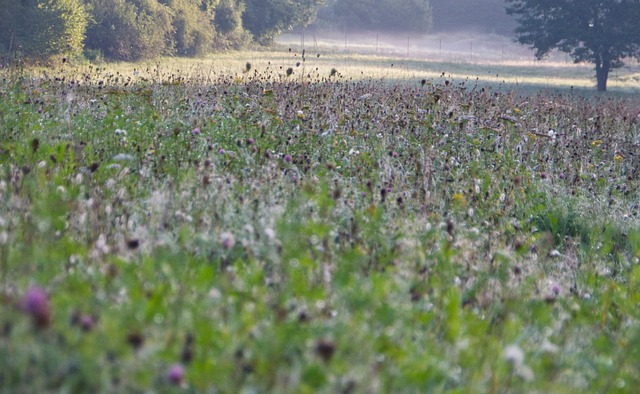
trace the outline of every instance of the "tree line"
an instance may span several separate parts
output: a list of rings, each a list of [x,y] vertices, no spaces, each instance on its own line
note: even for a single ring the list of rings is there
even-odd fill
[[[428,31],[431,12],[429,0],[0,0],[0,51],[4,53],[19,53],[24,57],[39,60],[77,56],[114,61],[133,61],[152,58],[162,55],[199,56],[215,51],[242,47],[250,43],[269,44],[278,34],[295,26],[305,26],[316,20],[319,11],[335,25],[364,29]]]
[[[0,0],[0,51],[7,53],[19,53],[25,57],[44,60],[56,57],[83,56],[90,58],[102,57],[106,60],[121,61],[133,61],[165,55],[198,56],[217,50],[241,47],[251,42],[268,43],[282,31],[297,25],[305,25],[314,20],[317,10],[324,0]]]

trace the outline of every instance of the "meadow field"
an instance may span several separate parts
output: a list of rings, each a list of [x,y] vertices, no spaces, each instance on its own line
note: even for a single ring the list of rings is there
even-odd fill
[[[306,52],[285,45],[268,52],[250,51],[194,60],[164,59],[146,64],[68,65],[37,69],[6,65],[0,72],[0,391],[10,393],[152,392],[223,393],[406,393],[634,392],[640,383],[640,206],[639,181],[640,113],[636,73],[626,73],[611,81],[612,92],[596,95],[588,68],[552,66],[558,83],[550,83],[545,69],[509,65],[426,62],[381,56]]]

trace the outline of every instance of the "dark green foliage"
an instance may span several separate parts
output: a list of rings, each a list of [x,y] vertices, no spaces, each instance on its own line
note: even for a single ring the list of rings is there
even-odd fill
[[[307,24],[314,20],[317,8],[323,0],[294,1],[290,0],[129,0],[30,0],[18,1],[0,0],[0,49],[6,51],[19,50],[28,57],[47,58],[53,55],[84,52],[88,58],[124,61],[134,61],[172,54],[183,56],[200,56],[218,49],[239,48],[253,38],[260,43],[269,43],[281,32],[290,29],[294,26]]]
[[[243,26],[242,16],[246,9],[244,1],[240,0],[221,0],[215,9],[213,23],[217,34],[215,39],[214,46],[217,49],[225,49],[230,48],[239,49],[247,43],[251,41],[251,34],[246,31]]]
[[[203,55],[210,51],[215,33],[214,29],[209,20],[210,14],[193,2],[188,0],[172,0],[167,3],[173,12],[172,24],[173,28],[173,35],[172,40],[176,54],[184,56],[198,56]]]
[[[295,26],[300,25],[306,25],[315,20],[317,9],[323,2],[323,0],[245,0],[246,9],[242,17],[243,25],[253,36],[255,40],[261,43],[270,43],[280,32],[289,30]]]
[[[159,56],[168,49],[172,30],[170,9],[154,0],[128,1],[124,0],[87,0],[87,5],[93,20],[87,31],[86,45],[88,49],[100,50],[107,59],[127,61],[132,61]]]
[[[7,0],[0,0],[0,49],[7,52],[19,51],[26,56],[43,60],[58,55],[78,54],[82,49],[82,44],[87,23],[87,16],[80,0],[27,0],[23,1]]]
[[[612,69],[622,66],[622,58],[640,56],[640,2],[631,0],[610,1],[606,2],[596,0],[508,0],[508,13],[515,16],[519,25],[516,29],[517,38],[520,43],[529,45],[536,50],[536,57],[541,58],[554,49],[568,53],[576,63],[586,62],[595,64],[598,91],[605,91],[609,73]]]
[[[223,34],[228,34],[236,31],[242,28],[242,15],[245,10],[244,2],[237,0],[222,0],[216,8],[215,10],[214,23],[217,31]]]

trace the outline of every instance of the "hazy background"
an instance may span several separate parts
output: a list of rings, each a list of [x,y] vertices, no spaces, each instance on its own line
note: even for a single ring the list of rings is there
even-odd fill
[[[433,0],[424,2],[430,5],[430,18],[428,22],[421,25],[422,29],[414,28],[407,32],[407,26],[398,23],[395,29],[387,26],[383,29],[370,28],[361,28],[359,21],[346,20],[345,16],[336,10],[340,2],[345,0],[330,0],[325,7],[319,10],[317,21],[305,28],[300,27],[291,32],[282,34],[276,41],[281,44],[317,50],[321,49],[369,54],[389,55],[437,61],[451,62],[529,64],[535,64],[532,50],[514,42],[513,31],[517,24],[505,11],[506,2],[502,0]],[[569,57],[563,54],[554,53],[545,62],[559,64],[571,64]]]

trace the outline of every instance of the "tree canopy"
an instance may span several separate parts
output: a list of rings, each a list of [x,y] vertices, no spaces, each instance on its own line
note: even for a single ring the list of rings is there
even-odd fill
[[[623,66],[622,58],[640,57],[640,2],[636,0],[508,0],[507,12],[515,17],[519,25],[515,31],[518,41],[523,44],[527,44],[536,50],[536,58],[542,58],[552,50],[558,50],[568,53],[575,62],[587,62],[595,65],[598,91],[606,91],[609,73],[612,69]]]
[[[82,49],[85,31],[88,21],[88,17],[81,0],[0,0],[0,47],[4,52],[17,51],[26,56],[37,58],[47,58],[60,55],[79,53]]]
[[[246,9],[242,17],[243,24],[258,42],[267,43],[273,40],[277,34],[283,31],[289,30],[295,26],[302,25],[307,25],[315,19],[318,7],[323,4],[324,0],[245,0]]]
[[[0,53],[20,53],[30,58],[46,60],[58,55],[62,56],[84,54],[88,59],[101,57],[107,60],[135,61],[164,55],[197,56],[221,49],[241,46],[253,40],[262,44],[268,44],[280,33],[295,26],[308,24],[315,19],[317,9],[325,0],[0,0]]]

